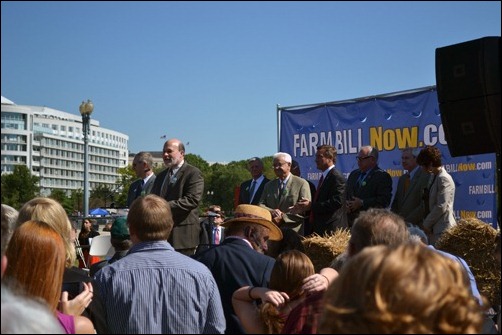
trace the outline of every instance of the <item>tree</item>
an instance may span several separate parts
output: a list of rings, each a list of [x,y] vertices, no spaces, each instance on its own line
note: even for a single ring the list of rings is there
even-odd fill
[[[61,189],[53,189],[51,192],[50,198],[51,198],[59,202],[63,207],[68,214],[72,213],[74,209],[73,204],[71,198],[67,197],[65,191]]]
[[[2,196],[1,194],[2,203],[12,206],[14,208],[18,209],[26,202],[32,199],[40,194],[40,189],[39,184],[40,178],[31,174],[27,166],[23,165],[16,165],[12,174],[3,174],[1,177],[1,182]]]
[[[98,186],[94,188],[91,192],[90,198],[90,204],[91,208],[100,207],[107,207],[107,201],[113,193],[112,194],[112,190],[108,185],[104,184],[99,184]]]

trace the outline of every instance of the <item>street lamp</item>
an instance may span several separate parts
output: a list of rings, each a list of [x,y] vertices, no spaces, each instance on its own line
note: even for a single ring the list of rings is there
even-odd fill
[[[94,106],[90,100],[87,100],[87,102],[82,102],[79,108],[80,112],[82,116],[83,129],[84,141],[84,194],[83,198],[84,202],[84,217],[89,216],[89,187],[88,164],[88,136],[90,133],[90,115],[92,114]]]

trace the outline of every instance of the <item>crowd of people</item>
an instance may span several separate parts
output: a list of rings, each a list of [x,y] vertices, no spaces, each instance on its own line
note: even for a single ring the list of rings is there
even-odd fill
[[[474,275],[464,258],[433,248],[444,232],[456,224],[453,214],[454,181],[441,165],[441,152],[435,147],[402,149],[401,160],[404,172],[392,197],[392,177],[378,166],[378,150],[370,146],[361,147],[357,156],[358,167],[346,178],[336,169],[337,151],[331,144],[317,147],[315,163],[320,173],[317,186],[302,178],[298,165],[287,152],[273,154],[273,168],[276,178],[269,181],[263,174],[263,163],[257,156],[247,160],[251,178],[240,185],[239,203],[228,220],[220,205],[211,205],[201,217],[198,212],[204,189],[204,180],[200,170],[185,161],[185,146],[179,139],[168,139],[163,148],[164,170],[156,176],[152,170],[152,156],[146,152],[137,153],[132,162],[137,178],[130,186],[128,197],[129,215],[115,219],[109,231],[115,255],[85,269],[77,261],[77,250],[89,246],[98,233],[89,219],[84,218],[79,235],[60,203],[50,198],[38,197],[27,202],[18,210],[2,204],[2,333],[139,333],[206,334],[381,333],[500,333],[500,315],[498,325],[487,311],[491,306],[479,292]],[[345,255],[317,272],[301,241],[312,234],[323,236],[343,229],[351,231]],[[499,232],[494,244],[493,256],[500,263],[500,236]]]

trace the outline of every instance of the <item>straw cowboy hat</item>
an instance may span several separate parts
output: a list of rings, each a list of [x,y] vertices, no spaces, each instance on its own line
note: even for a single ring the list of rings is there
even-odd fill
[[[272,222],[272,218],[270,213],[267,209],[254,205],[242,204],[238,205],[234,212],[234,218],[227,221],[222,224],[223,227],[227,227],[233,223],[237,222],[241,222],[254,223],[264,226],[270,230],[270,234],[269,239],[273,241],[277,241],[282,239],[282,232],[277,225]]]

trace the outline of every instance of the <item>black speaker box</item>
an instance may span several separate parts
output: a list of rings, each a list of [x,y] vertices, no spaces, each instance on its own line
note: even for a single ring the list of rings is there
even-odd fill
[[[500,81],[500,37],[485,37],[480,39],[470,41],[436,49],[436,78],[438,98],[442,121],[449,150],[453,157],[495,152],[500,153],[501,130]]]

